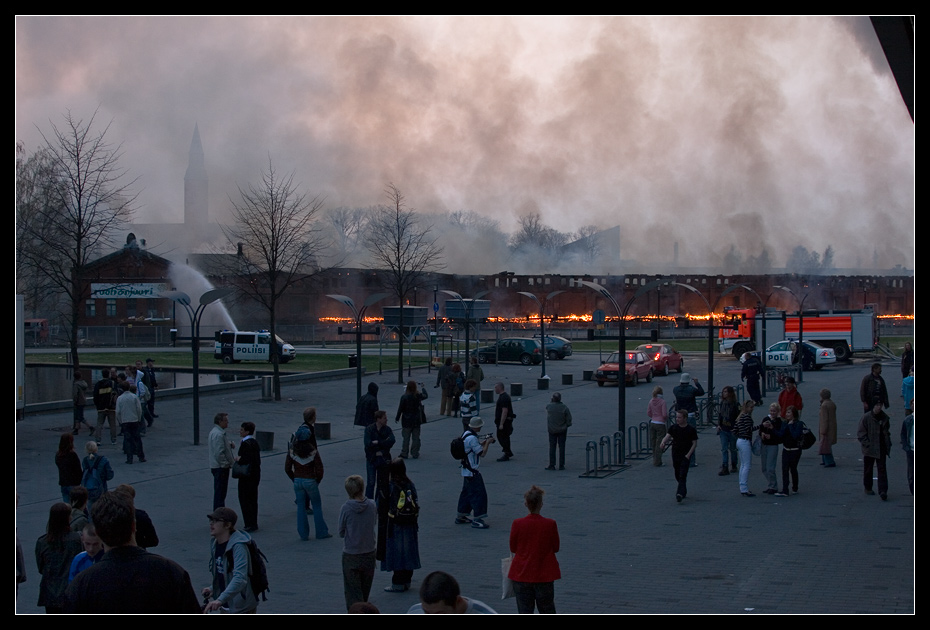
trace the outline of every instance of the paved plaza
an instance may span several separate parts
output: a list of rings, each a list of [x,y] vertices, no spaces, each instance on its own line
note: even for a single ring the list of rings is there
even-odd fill
[[[508,555],[510,522],[526,514],[522,494],[534,483],[546,490],[542,514],[559,522],[561,579],[555,583],[555,602],[559,613],[737,614],[746,613],[914,613],[914,501],[907,488],[904,455],[897,440],[904,411],[897,366],[887,362],[884,373],[890,390],[893,446],[888,466],[890,491],[887,503],[863,493],[861,454],[855,431],[862,413],[857,390],[871,360],[866,358],[807,374],[799,389],[806,405],[801,417],[816,430],[819,389],[830,388],[838,408],[839,427],[835,469],[823,469],[815,448],[804,452],[800,462],[800,493],[783,499],[759,493],[765,488],[759,457],[753,457],[750,484],[756,498],[740,496],[736,475],[719,477],[720,444],[712,429],[701,431],[697,451],[699,466],[689,474],[687,499],[677,504],[670,452],[659,469],[648,458],[634,459],[628,469],[605,479],[584,479],[585,444],[617,430],[617,389],[582,380],[582,371],[596,368],[598,355],[579,355],[548,363],[551,391],[537,390],[540,367],[484,365],[483,390],[498,382],[523,384],[523,396],[515,396],[514,460],[497,463],[501,448],[494,444],[481,466],[489,496],[489,530],[453,525],[462,478],[449,453],[449,441],[461,433],[460,419],[440,417],[436,372],[414,371],[413,379],[426,381],[429,397],[420,459],[407,461],[408,474],[418,488],[421,505],[419,538],[422,569],[414,574],[412,591],[400,594],[384,593],[391,574],[377,573],[370,600],[384,613],[400,613],[416,602],[421,579],[432,569],[455,574],[464,595],[483,601],[502,613],[516,613],[515,599],[500,601],[500,559]],[[201,393],[200,446],[193,446],[190,395],[158,398],[156,423],[145,438],[146,464],[126,465],[120,449],[101,445],[116,473],[109,487],[128,482],[137,490],[136,504],[151,515],[162,543],[151,551],[175,560],[188,570],[196,590],[209,584],[208,560],[210,539],[206,514],[212,510],[212,484],[206,442],[216,411],[230,413],[230,438],[246,419],[274,435],[274,450],[263,452],[258,531],[253,536],[267,556],[271,592],[259,613],[344,613],[340,537],[301,542],[296,531],[293,486],[283,471],[287,439],[300,423],[303,408],[315,405],[320,422],[331,422],[332,439],[319,441],[326,475],[320,487],[326,522],[335,534],[339,511],[346,498],[342,482],[350,474],[366,475],[361,430],[354,426],[355,378],[283,386],[281,403],[261,402],[260,387]],[[36,538],[44,532],[50,506],[60,498],[54,456],[61,433],[71,428],[71,410],[30,415],[16,425],[17,527],[26,557],[28,581],[20,587],[17,613],[36,613],[39,581],[33,553]],[[568,434],[566,472],[547,471],[548,447],[544,409],[553,391],[560,391],[575,420]],[[627,425],[642,423],[653,384],[661,385],[671,406],[677,373],[627,390]],[[394,373],[365,377],[380,386],[379,403],[388,413],[400,446],[400,426],[392,422],[403,390]],[[731,358],[715,359],[715,388],[739,382],[739,364]],[[706,386],[706,362],[699,354],[686,355],[687,370]],[[493,405],[481,403],[486,430],[493,431]],[[240,513],[235,480],[231,480],[227,505]],[[562,385],[562,373],[573,373],[573,385]],[[75,442],[82,457],[87,433]],[[754,419],[760,422],[767,409],[755,410]]]

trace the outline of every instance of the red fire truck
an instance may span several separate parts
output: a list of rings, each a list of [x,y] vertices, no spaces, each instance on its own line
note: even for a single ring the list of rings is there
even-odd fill
[[[833,349],[838,361],[848,360],[853,352],[871,351],[878,342],[878,331],[877,322],[872,309],[851,310],[805,311],[803,315],[803,340],[814,342]],[[719,328],[719,352],[731,353],[738,358],[744,353],[755,351],[761,347],[764,320],[766,346],[785,339],[797,340],[801,335],[801,319],[796,315],[788,315],[782,311],[767,311],[764,316],[754,308],[725,307],[724,312],[727,322]]]

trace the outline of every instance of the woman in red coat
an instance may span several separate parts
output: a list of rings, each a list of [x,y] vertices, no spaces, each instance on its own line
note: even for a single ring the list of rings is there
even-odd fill
[[[555,555],[559,551],[560,543],[556,521],[539,515],[543,504],[543,490],[534,485],[524,496],[529,515],[513,522],[510,535],[510,548],[513,556],[508,577],[513,581],[519,614],[533,614],[536,607],[541,614],[555,614],[554,597],[554,581],[561,578],[559,565]]]

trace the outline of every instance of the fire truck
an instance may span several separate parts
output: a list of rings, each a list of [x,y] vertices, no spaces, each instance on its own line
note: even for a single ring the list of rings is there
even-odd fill
[[[803,340],[812,342],[834,349],[837,361],[847,361],[853,352],[872,351],[878,342],[878,325],[872,309],[860,310],[837,310],[803,311]],[[719,328],[719,351],[724,354],[731,353],[738,358],[744,353],[757,350],[762,346],[763,322],[765,327],[765,344],[769,345],[785,339],[798,340],[801,334],[801,319],[796,315],[789,315],[782,311],[770,311],[763,314],[754,308],[725,307],[724,312],[727,323]]]

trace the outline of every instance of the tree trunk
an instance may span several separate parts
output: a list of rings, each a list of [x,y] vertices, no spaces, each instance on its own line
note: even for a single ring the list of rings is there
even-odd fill
[[[398,384],[404,384],[403,365],[403,343],[404,339],[403,328],[404,319],[403,302],[403,296],[401,296],[399,314],[398,326],[399,330],[398,342]]]

